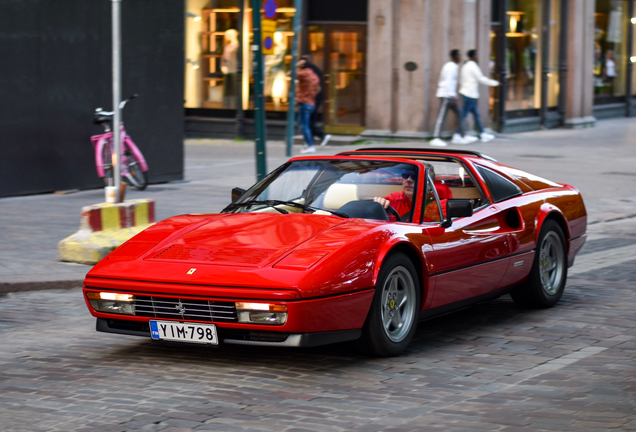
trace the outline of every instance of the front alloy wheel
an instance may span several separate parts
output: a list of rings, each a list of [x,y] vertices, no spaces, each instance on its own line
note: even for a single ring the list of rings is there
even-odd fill
[[[414,307],[416,295],[414,282],[408,270],[404,267],[398,266],[393,269],[385,281],[382,291],[382,321],[384,330],[388,339],[395,343],[401,342],[408,334],[415,312]]]
[[[407,256],[400,252],[396,252],[389,255],[382,265],[376,287],[373,303],[363,329],[362,338],[363,348],[375,355],[382,356],[390,356],[397,355],[404,351],[412,339],[416,331],[420,300],[419,279],[413,263]]]

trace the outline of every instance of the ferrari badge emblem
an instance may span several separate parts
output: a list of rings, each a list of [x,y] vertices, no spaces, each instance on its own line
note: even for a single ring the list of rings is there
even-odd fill
[[[187,273],[187,275],[192,275],[196,270],[196,268],[191,268]]]
[[[184,315],[186,311],[186,309],[183,304],[179,301],[179,302],[175,307],[176,310],[182,315]]]

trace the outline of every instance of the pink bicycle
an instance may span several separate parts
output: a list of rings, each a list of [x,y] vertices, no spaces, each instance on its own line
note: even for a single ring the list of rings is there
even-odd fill
[[[105,111],[101,108],[97,108],[95,112],[94,123],[104,126],[105,134],[91,136],[91,141],[94,147],[97,172],[107,185],[112,184],[114,152],[113,133],[111,126],[114,113]],[[148,166],[141,152],[129,136],[125,133],[123,119],[120,126],[122,152],[121,163],[121,173],[122,177],[126,182],[140,190],[144,190],[147,186],[148,180],[147,174]],[[122,111],[127,102],[137,97],[139,95],[133,95],[119,104]]]

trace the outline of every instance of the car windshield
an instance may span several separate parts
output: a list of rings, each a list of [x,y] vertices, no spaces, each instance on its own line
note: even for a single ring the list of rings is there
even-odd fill
[[[223,212],[263,212],[333,214],[344,217],[364,217],[374,219],[386,219],[386,213],[373,202],[374,197],[384,198],[390,196],[399,197],[405,193],[406,184],[410,186],[409,194],[416,196],[415,187],[419,170],[416,164],[387,161],[357,160],[302,160],[288,162],[251,188],[237,200],[226,208]],[[408,200],[409,207],[412,200]]]

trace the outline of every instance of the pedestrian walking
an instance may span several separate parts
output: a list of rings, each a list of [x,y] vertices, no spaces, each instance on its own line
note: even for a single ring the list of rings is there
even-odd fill
[[[315,110],[315,104],[316,96],[320,90],[320,82],[318,76],[311,70],[306,59],[302,58],[297,62],[298,72],[297,103],[298,103],[298,122],[302,132],[305,144],[300,153],[312,153],[316,151],[313,142],[313,136],[310,127],[310,119],[311,115]]]
[[[315,107],[310,117],[310,128],[312,135],[320,141],[320,146],[326,145],[332,135],[324,133],[324,126],[318,126],[318,112],[324,101],[324,96],[323,73],[321,69],[316,66],[313,62],[311,54],[307,54],[301,57],[307,62],[309,68],[318,76],[320,85],[320,90],[316,96],[315,101]],[[323,125],[324,123],[324,112],[323,114]]]
[[[478,107],[479,91],[479,84],[490,86],[498,86],[499,82],[495,80],[485,77],[482,72],[477,63],[477,50],[471,50],[467,52],[468,59],[461,68],[460,73],[460,88],[459,92],[463,100],[463,109],[461,122],[462,126],[469,113],[473,114],[476,126],[478,130],[480,138],[482,142],[487,142],[494,139],[494,135],[485,132],[481,123]],[[458,133],[460,129],[458,126]]]
[[[453,111],[456,117],[458,124],[458,130],[453,136],[451,142],[454,144],[468,144],[477,140],[477,138],[472,136],[465,136],[460,109],[458,103],[457,87],[459,70],[460,56],[460,52],[457,48],[450,51],[451,61],[447,62],[441,69],[436,97],[440,99],[440,105],[433,133],[433,138],[429,143],[430,145],[443,147],[447,145],[445,141],[440,138],[441,130],[447,114],[449,110]]]

